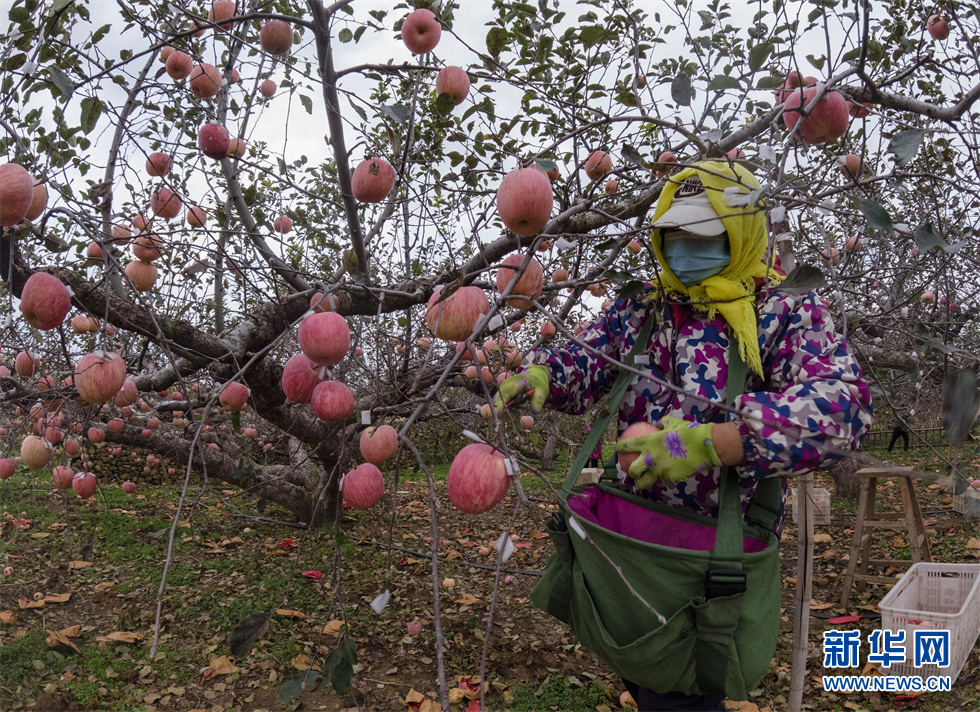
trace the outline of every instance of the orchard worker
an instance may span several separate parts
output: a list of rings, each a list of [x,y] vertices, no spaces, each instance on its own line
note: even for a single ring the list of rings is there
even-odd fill
[[[726,465],[736,466],[743,521],[762,478],[788,477],[812,472],[856,449],[872,423],[871,393],[845,338],[837,333],[828,307],[816,293],[779,291],[780,276],[764,263],[769,238],[763,205],[729,206],[730,199],[760,188],[756,178],[744,167],[726,162],[703,162],[672,175],[662,192],[653,217],[652,245],[659,267],[657,278],[639,295],[617,301],[574,342],[562,347],[536,349],[527,355],[521,372],[501,383],[495,408],[527,395],[534,411],[547,405],[572,414],[583,414],[609,390],[619,371],[606,357],[623,362],[647,319],[657,319],[645,352],[650,361],[633,366],[644,375],[634,376],[618,408],[618,433],[637,422],[655,424],[657,432],[617,442],[617,453],[639,453],[627,472],[620,471],[620,488],[675,509],[718,518],[720,479]],[[651,689],[623,680],[641,710],[722,710],[724,695],[701,695]],[[730,410],[725,408],[730,349],[737,349],[748,370],[746,384]],[[778,534],[782,526],[787,487],[785,478],[774,491],[783,493],[772,528]]]

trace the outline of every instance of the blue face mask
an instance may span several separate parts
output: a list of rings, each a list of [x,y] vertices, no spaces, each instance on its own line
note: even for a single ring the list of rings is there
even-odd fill
[[[727,233],[716,236],[706,237],[680,231],[670,231],[664,233],[663,244],[663,252],[665,263],[684,286],[694,286],[724,270],[731,262],[730,248]]]

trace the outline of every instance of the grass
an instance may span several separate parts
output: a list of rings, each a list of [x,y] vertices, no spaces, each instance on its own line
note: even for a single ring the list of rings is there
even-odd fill
[[[509,701],[506,709],[510,712],[541,712],[545,710],[562,710],[562,712],[592,712],[601,704],[608,704],[609,699],[606,693],[607,688],[603,684],[596,682],[581,686],[575,686],[568,678],[560,676],[550,676],[535,689],[526,684],[514,686],[511,690],[513,697]]]

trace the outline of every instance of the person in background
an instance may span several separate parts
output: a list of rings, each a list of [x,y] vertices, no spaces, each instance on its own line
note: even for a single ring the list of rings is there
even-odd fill
[[[617,301],[572,344],[528,352],[520,373],[501,383],[495,409],[528,392],[532,410],[547,406],[580,415],[603,397],[619,373],[615,363],[624,360],[646,319],[658,319],[645,353],[649,356],[618,406],[618,433],[637,421],[658,424],[658,432],[617,442],[617,451],[641,454],[621,477],[622,488],[657,502],[717,518],[720,481],[725,464],[738,467],[743,520],[761,478],[794,476],[820,469],[856,449],[872,424],[871,393],[845,338],[837,333],[826,303],[813,292],[779,291],[780,278],[764,262],[769,238],[762,205],[729,206],[729,199],[759,189],[759,183],[744,166],[723,162],[703,162],[671,176],[659,199],[653,219],[652,245],[659,267],[659,276],[640,294]],[[641,710],[723,710],[723,696],[658,692],[623,680]],[[738,349],[749,368],[744,394],[735,399],[732,413],[724,408],[730,349]],[[781,531],[787,488],[784,479],[781,511],[773,530]]]
[[[904,451],[908,451],[910,442],[909,433],[906,423],[909,416],[907,414],[897,418],[893,427],[891,440],[886,451],[891,452],[898,439],[901,438],[904,444]]]

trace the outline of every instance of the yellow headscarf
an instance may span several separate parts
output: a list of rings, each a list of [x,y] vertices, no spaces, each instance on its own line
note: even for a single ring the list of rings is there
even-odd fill
[[[731,261],[719,274],[690,287],[683,285],[668,267],[663,255],[661,229],[654,229],[652,235],[653,250],[663,269],[660,279],[663,290],[688,296],[692,307],[705,312],[712,319],[719,311],[728,324],[745,362],[753,372],[762,375],[761,355],[759,350],[754,291],[756,278],[768,277],[773,284],[782,279],[763,262],[768,240],[765,211],[761,202],[748,205],[730,206],[729,201],[735,198],[733,187],[742,196],[761,187],[753,174],[741,165],[707,160],[672,176],[660,195],[653,217],[655,223],[671,206],[674,194],[682,182],[694,176],[699,177],[713,208],[725,226],[730,243]]]

